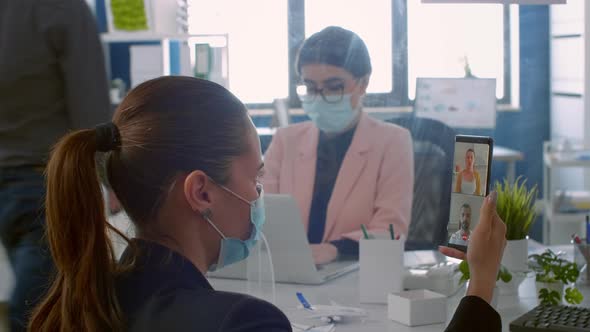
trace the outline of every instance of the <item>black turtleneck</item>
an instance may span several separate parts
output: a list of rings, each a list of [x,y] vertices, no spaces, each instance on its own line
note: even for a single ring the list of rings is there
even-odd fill
[[[353,137],[357,126],[335,136],[329,136],[320,131],[317,149],[317,156],[315,180],[309,219],[308,234],[308,239],[310,244],[317,244],[321,243],[324,236],[328,205],[331,198],[341,165],[352,142]],[[332,241],[331,243],[336,246],[341,257],[358,257],[358,242],[347,239]]]

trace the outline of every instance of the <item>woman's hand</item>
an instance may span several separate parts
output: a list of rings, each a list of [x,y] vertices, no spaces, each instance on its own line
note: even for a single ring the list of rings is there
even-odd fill
[[[467,254],[455,249],[447,247],[440,247],[439,251],[448,256],[460,259],[467,259],[470,271],[470,280],[467,295],[473,295],[481,298],[490,303],[493,295],[493,289],[495,285],[499,268],[506,242],[505,236],[506,232],[506,226],[497,214],[496,207],[497,193],[493,192],[484,201],[480,214],[480,220],[472,234],[470,240]]]
[[[316,265],[320,265],[329,263],[337,259],[338,254],[338,250],[333,244],[327,243],[323,243],[321,244],[312,244],[311,246],[313,258]]]
[[[460,165],[456,164],[455,167],[455,171],[456,173],[460,173],[461,172],[461,168]]]

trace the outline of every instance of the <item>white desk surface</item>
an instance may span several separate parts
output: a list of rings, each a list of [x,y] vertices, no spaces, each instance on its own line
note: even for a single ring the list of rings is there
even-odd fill
[[[365,321],[357,320],[337,325],[336,331],[364,331],[368,332],[399,331],[443,331],[446,324],[420,326],[411,328],[389,320],[387,313],[387,305],[367,305],[359,303],[358,286],[358,272],[354,272],[320,286],[311,286],[287,284],[276,284],[276,305],[284,312],[292,322],[305,325],[322,324],[321,321],[308,319],[309,314],[295,308],[299,305],[295,293],[301,291],[312,304],[330,304],[331,299],[341,305],[365,308],[369,313],[369,317]],[[503,295],[499,296],[497,309],[502,318],[503,331],[509,331],[508,327],[511,321],[538,305],[536,294],[534,276],[530,275],[521,285],[519,289],[519,296],[513,295]],[[215,289],[220,290],[246,293],[246,281],[222,279],[209,279]],[[457,306],[464,295],[466,289],[462,289],[454,296],[450,297],[447,302],[447,324],[451,319]],[[586,297],[590,297],[590,288],[585,286],[580,288]],[[590,299],[585,299],[584,306],[590,306]]]
[[[311,304],[330,304],[331,299],[341,305],[365,308],[369,313],[369,317],[365,321],[359,320],[337,325],[336,332],[345,331],[381,332],[390,331],[397,331],[401,332],[408,331],[443,331],[451,319],[457,306],[464,295],[465,289],[461,290],[455,295],[449,298],[447,302],[447,322],[444,324],[421,326],[411,328],[389,320],[387,313],[387,305],[368,305],[359,303],[358,284],[358,271],[318,286],[313,286],[276,283],[276,305],[284,312],[292,322],[307,325],[322,324],[321,321],[308,319],[309,314],[297,308],[299,304],[296,297],[296,292],[302,292]],[[499,295],[497,310],[502,317],[503,331],[509,331],[509,323],[539,304],[536,295],[534,274],[530,274],[520,286],[518,295]],[[210,281],[215,289],[220,290],[246,293],[247,287],[247,282],[242,280],[216,279],[211,278]],[[579,285],[580,290],[584,293],[585,299],[582,305],[586,307],[590,306],[590,287]],[[573,257],[573,246],[558,246],[552,248],[556,251],[565,251],[567,256]],[[545,248],[534,242],[529,246],[530,252],[536,252]],[[265,293],[268,297],[262,297],[266,300],[270,300],[269,293]]]

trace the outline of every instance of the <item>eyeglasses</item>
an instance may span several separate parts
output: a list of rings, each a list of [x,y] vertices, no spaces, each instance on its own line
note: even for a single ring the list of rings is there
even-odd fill
[[[340,102],[343,98],[344,90],[344,83],[336,85],[326,86],[320,89],[310,85],[305,84],[301,84],[297,86],[297,93],[302,103],[311,103],[316,99],[317,95],[321,95],[322,99],[326,102],[331,104]]]

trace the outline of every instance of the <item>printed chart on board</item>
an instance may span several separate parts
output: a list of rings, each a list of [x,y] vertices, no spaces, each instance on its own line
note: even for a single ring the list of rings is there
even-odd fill
[[[496,123],[496,98],[495,94],[496,84],[496,79],[462,78],[417,78],[416,99],[414,109],[417,116],[438,120],[453,128],[494,128]]]

